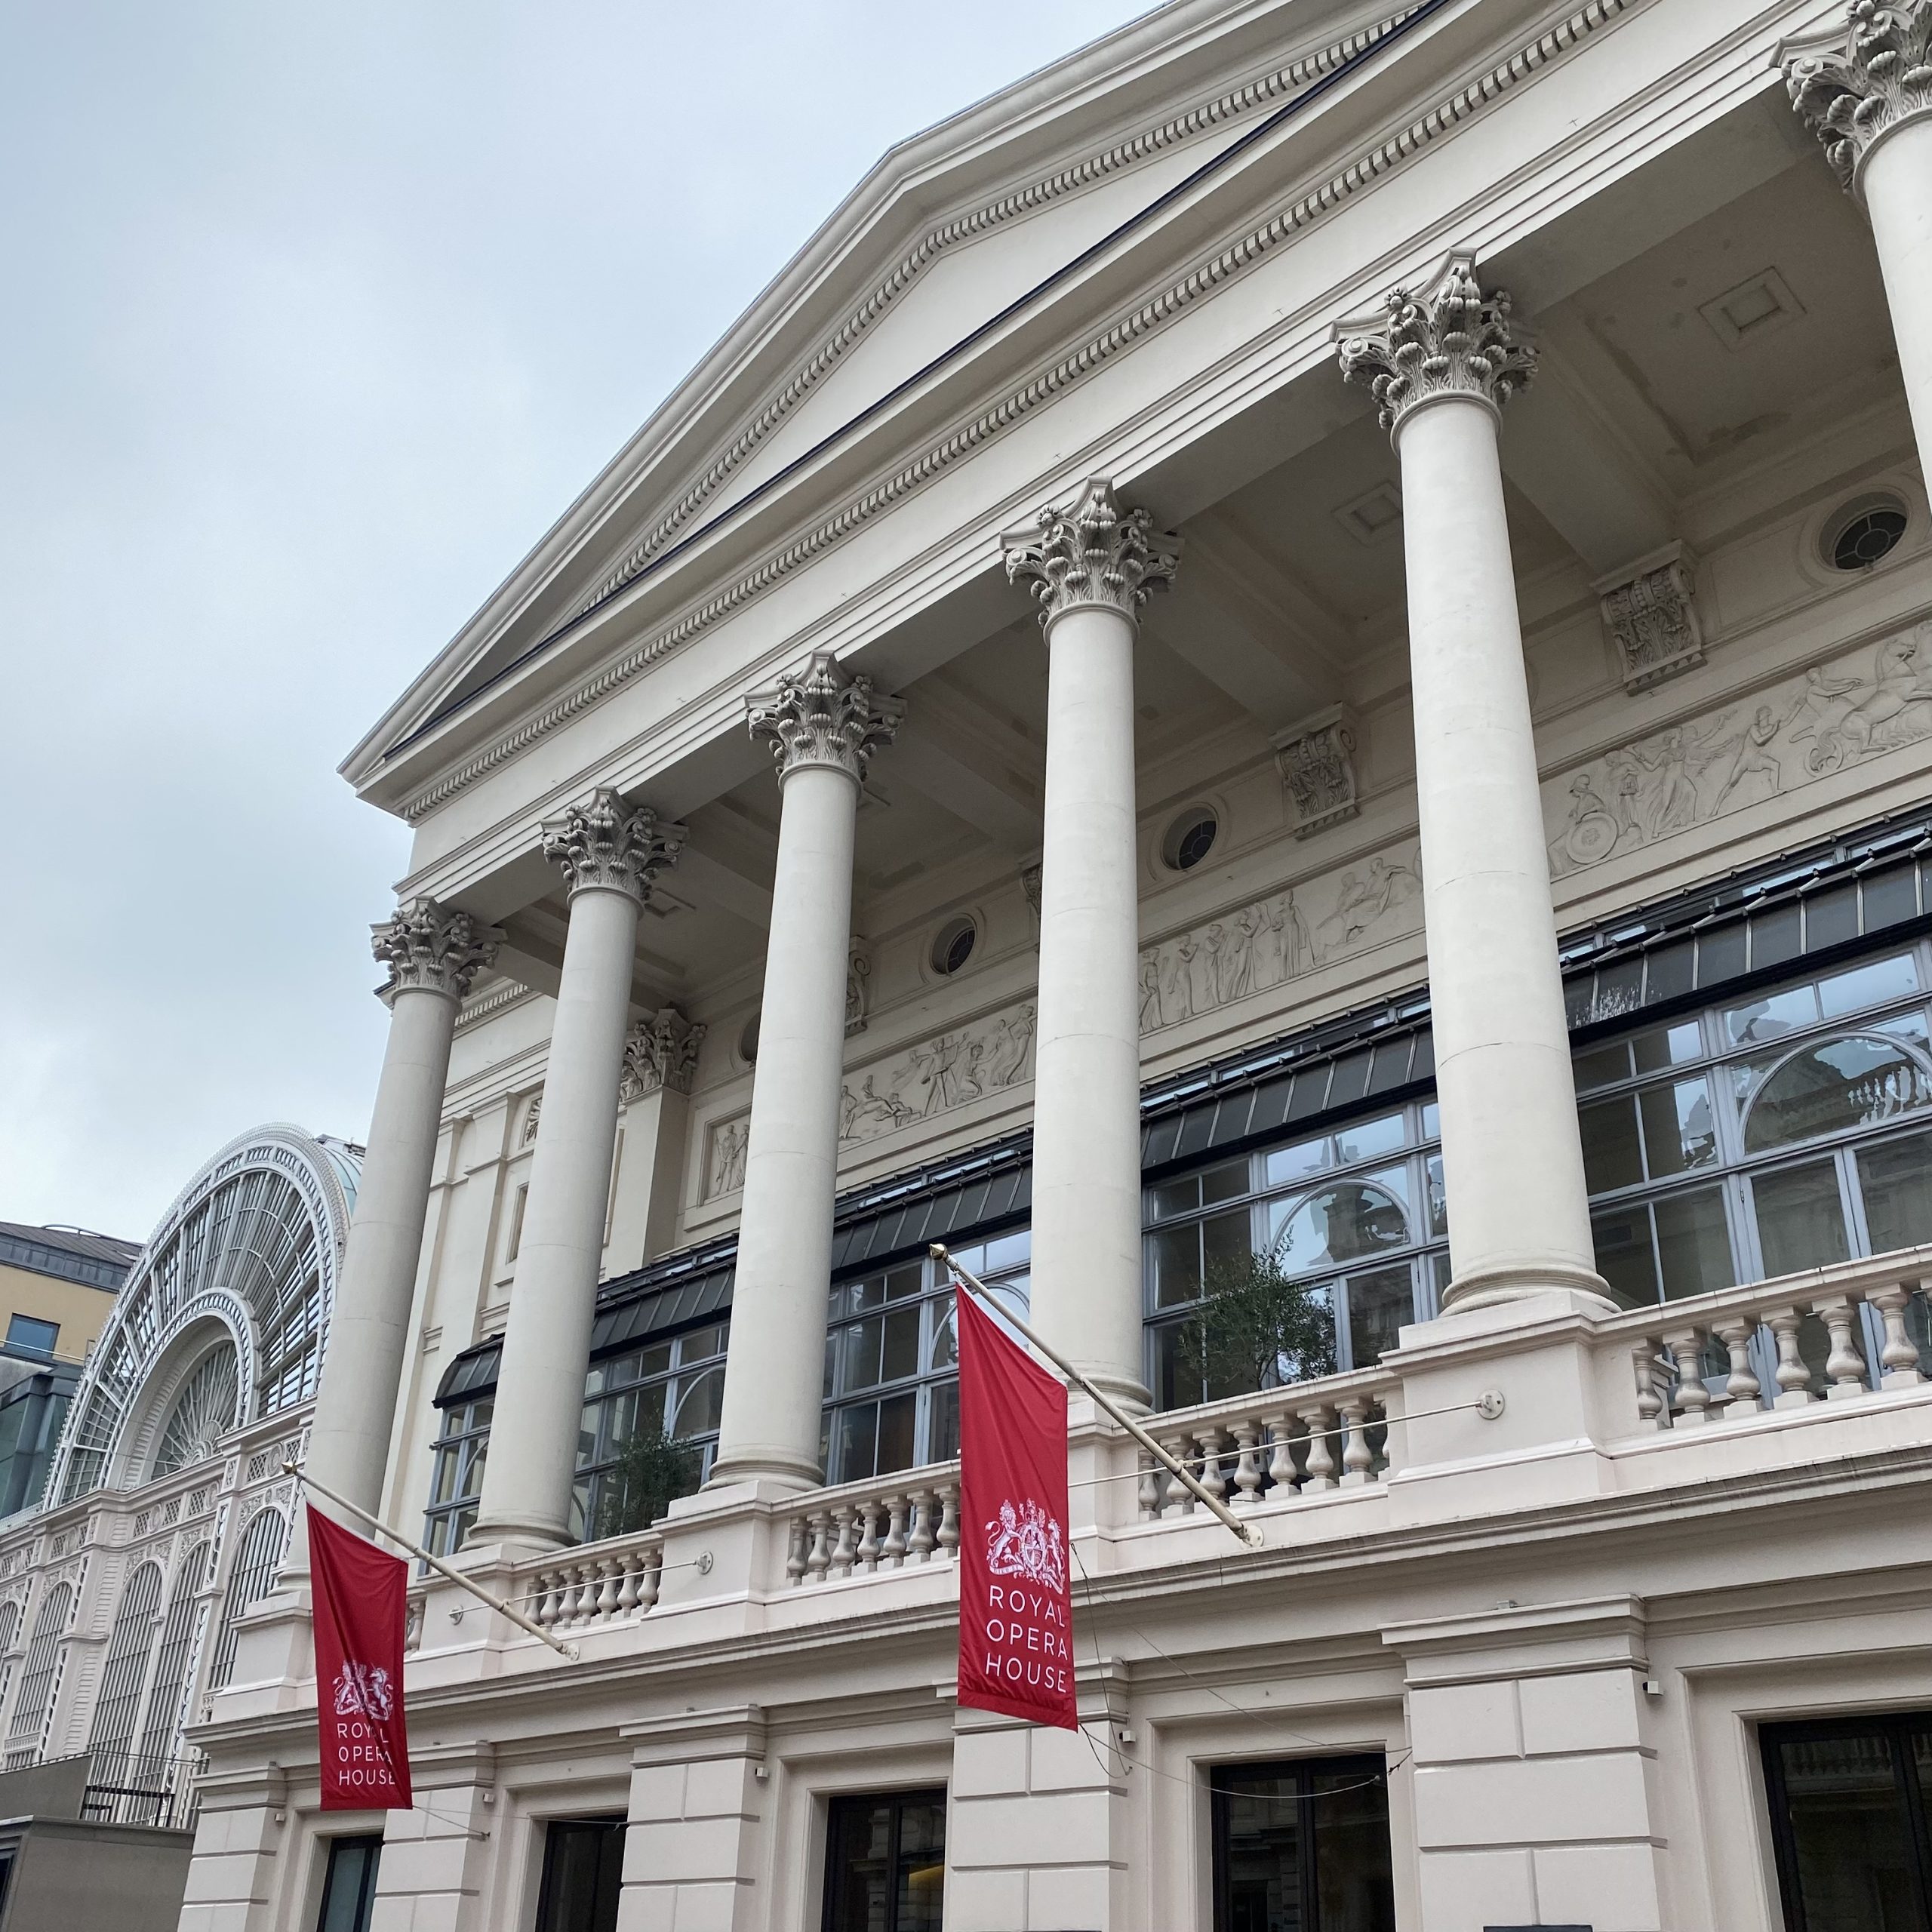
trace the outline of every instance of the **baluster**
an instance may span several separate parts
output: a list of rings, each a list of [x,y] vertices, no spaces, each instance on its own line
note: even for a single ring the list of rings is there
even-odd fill
[[[831,1574],[841,1579],[851,1575],[856,1553],[853,1535],[857,1512],[851,1504],[841,1506],[833,1512],[838,1532],[836,1543],[831,1554]]]
[[[1731,1421],[1748,1420],[1758,1414],[1761,1383],[1750,1367],[1749,1349],[1755,1324],[1743,1317],[1734,1317],[1718,1326],[1715,1331],[1727,1350],[1729,1361],[1725,1420]]]
[[[1654,1341],[1646,1337],[1634,1345],[1630,1356],[1636,1387],[1636,1404],[1641,1422],[1647,1422],[1660,1429],[1669,1426],[1668,1409],[1659,1389],[1659,1369]]]
[[[577,1564],[574,1572],[577,1589],[574,1612],[574,1622],[580,1626],[592,1621],[595,1595],[595,1585],[597,1565],[592,1561]]]
[[[1170,1473],[1166,1487],[1164,1513],[1168,1517],[1180,1517],[1192,1513],[1196,1505],[1194,1493]],[[1174,1462],[1186,1466],[1192,1457],[1192,1438],[1185,1432],[1161,1438],[1161,1444]]]
[[[1329,1412],[1324,1406],[1299,1411],[1299,1417],[1308,1436],[1305,1450],[1306,1477],[1301,1488],[1303,1494],[1324,1492],[1337,1487],[1334,1474],[1336,1465],[1328,1438]]]
[[[828,1574],[830,1558],[828,1542],[829,1518],[826,1513],[820,1512],[812,1514],[808,1521],[813,1542],[808,1561],[808,1580],[814,1584],[824,1581]]]
[[[1204,1491],[1217,1501],[1225,1501],[1228,1485],[1221,1469],[1220,1449],[1226,1432],[1210,1426],[1198,1432],[1201,1464],[1199,1481]]]
[[[869,1500],[857,1505],[858,1518],[862,1527],[862,1534],[855,1552],[855,1572],[871,1574],[877,1570],[881,1547],[875,1533],[875,1523],[880,1506]]]
[[[956,1484],[949,1484],[940,1491],[943,1512],[937,1533],[937,1540],[943,1559],[951,1558],[958,1546],[961,1533],[958,1515],[958,1489]]]
[[[887,1499],[885,1506],[888,1521],[888,1532],[882,1548],[881,1567],[889,1570],[903,1567],[908,1549],[907,1522],[909,1497],[897,1495]]]
[[[1294,1433],[1291,1417],[1284,1411],[1263,1417],[1263,1425],[1267,1432],[1270,1450],[1266,1474],[1273,1487],[1270,1493],[1276,1501],[1288,1500],[1298,1479],[1293,1457],[1291,1438]]]
[[[1161,1468],[1152,1456],[1143,1449],[1138,1452],[1139,1477],[1137,1491],[1139,1518],[1143,1521],[1156,1520],[1161,1512]]]
[[[1685,1426],[1700,1426],[1712,1420],[1709,1413],[1712,1396],[1702,1377],[1702,1340],[1700,1332],[1694,1327],[1667,1332],[1662,1339],[1673,1358],[1676,1381],[1673,1405],[1675,1423]]]
[[[1811,1373],[1801,1354],[1798,1340],[1802,1316],[1794,1306],[1770,1311],[1764,1317],[1775,1337],[1779,1358],[1774,1375],[1780,1392],[1773,1401],[1774,1410],[1804,1407],[1814,1398],[1810,1392]]]
[[[1884,1339],[1879,1357],[1883,1370],[1881,1387],[1887,1389],[1914,1386],[1924,1380],[1918,1366],[1918,1352],[1906,1332],[1905,1312],[1912,1289],[1899,1283],[1872,1291],[1865,1298],[1878,1312],[1884,1325]]]
[[[1349,1488],[1366,1485],[1373,1481],[1374,1456],[1368,1443],[1366,1426],[1369,1404],[1366,1397],[1358,1397],[1339,1405],[1344,1432],[1343,1469],[1339,1487]]]
[[[549,1571],[537,1572],[534,1579],[534,1594],[536,1599],[533,1611],[534,1620],[547,1629],[553,1626],[557,1620],[558,1601],[555,1588],[555,1573]]]
[[[574,1617],[575,1601],[574,1567],[559,1566],[554,1575],[556,1592],[555,1625],[558,1629],[568,1629]]]
[[[1252,1506],[1259,1501],[1263,1477],[1259,1453],[1260,1426],[1254,1420],[1243,1418],[1233,1425],[1238,1454],[1235,1478],[1236,1492],[1234,1500],[1235,1506]]]
[[[1835,1297],[1812,1304],[1812,1312],[1824,1321],[1831,1341],[1826,1368],[1831,1383],[1826,1392],[1828,1399],[1846,1399],[1866,1393],[1866,1364],[1854,1334],[1859,1316],[1847,1297]]]
[[[648,1549],[635,1552],[620,1564],[621,1576],[616,1600],[617,1614],[620,1616],[627,1616],[637,1607],[643,1567],[649,1555]]]
[[[785,1571],[789,1586],[796,1587],[802,1582],[806,1570],[809,1534],[803,1518],[794,1518],[790,1523]]]
[[[937,1543],[936,1491],[924,1487],[912,1496],[913,1516],[908,1551],[909,1561],[922,1564],[930,1561]]]
[[[652,1548],[645,1556],[637,1592],[637,1604],[640,1612],[647,1614],[655,1606],[659,1597],[663,1558],[662,1546]]]
[[[606,1558],[599,1564],[601,1581],[596,1601],[595,1614],[601,1620],[614,1617],[618,1611],[620,1578],[626,1565],[617,1558]]]

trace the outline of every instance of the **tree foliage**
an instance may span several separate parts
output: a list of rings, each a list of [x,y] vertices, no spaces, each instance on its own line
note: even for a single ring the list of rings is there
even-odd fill
[[[702,1456],[698,1446],[670,1437],[660,1425],[638,1429],[625,1440],[604,1481],[596,1530],[598,1537],[617,1537],[646,1528],[664,1515],[673,1500],[695,1493],[701,1478]]]
[[[1204,1282],[1204,1306],[1198,1316],[1186,1324],[1177,1348],[1177,1364],[1183,1377],[1204,1385],[1208,1400],[1331,1374],[1338,1367],[1334,1317],[1326,1294],[1290,1276],[1275,1250],[1240,1258],[1223,1257],[1209,1261]]]

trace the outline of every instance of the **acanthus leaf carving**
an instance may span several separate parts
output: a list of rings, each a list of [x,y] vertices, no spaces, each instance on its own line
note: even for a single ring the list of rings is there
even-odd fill
[[[1780,45],[1777,54],[1792,106],[1814,133],[1843,186],[1856,192],[1860,167],[1878,140],[1906,121],[1932,110],[1932,6],[1918,0],[1850,0],[1841,26],[1795,38]]]
[[[876,694],[869,677],[845,674],[831,652],[814,652],[802,670],[783,675],[773,688],[746,697],[747,724],[752,737],[768,740],[781,780],[794,771],[809,766],[837,769],[863,783],[872,752],[891,743],[906,712],[903,701]]]
[[[688,1095],[694,1082],[700,1048],[708,1029],[703,1023],[688,1022],[674,1006],[667,1005],[638,1022],[626,1037],[619,1090],[620,1106],[626,1106],[663,1089]]]
[[[1377,405],[1379,421],[1392,435],[1410,411],[1448,395],[1475,398],[1497,410],[1532,379],[1537,351],[1516,339],[1511,324],[1511,297],[1502,290],[1485,295],[1476,278],[1473,254],[1457,250],[1423,292],[1398,286],[1385,297],[1383,315],[1354,318],[1337,326],[1337,356],[1345,380],[1368,386]]]
[[[1179,537],[1154,531],[1151,515],[1143,509],[1121,510],[1109,480],[1090,478],[1070,509],[1051,506],[1040,512],[1034,528],[1007,533],[1001,540],[1008,581],[1027,585],[1040,605],[1042,626],[1066,611],[1081,608],[1112,609],[1134,621],[1150,592],[1172,583],[1182,546]]]
[[[371,927],[371,950],[377,962],[387,968],[388,979],[377,992],[386,1004],[405,989],[429,990],[460,1002],[467,994],[476,973],[492,964],[503,935],[498,928],[481,925],[468,913],[443,907],[433,900],[420,897],[401,903],[392,918]]]
[[[688,834],[684,825],[663,821],[648,805],[632,806],[613,788],[598,787],[587,801],[543,824],[541,832],[543,853],[566,875],[571,894],[591,889],[623,891],[642,904],[648,903],[657,872],[675,863]]]

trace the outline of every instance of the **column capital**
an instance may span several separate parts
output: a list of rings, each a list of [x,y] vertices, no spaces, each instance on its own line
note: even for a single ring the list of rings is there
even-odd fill
[[[1495,411],[1531,380],[1537,352],[1513,337],[1509,296],[1500,289],[1485,296],[1476,279],[1473,253],[1457,250],[1420,293],[1397,287],[1386,297],[1383,309],[1337,323],[1334,333],[1343,379],[1369,386],[1378,406],[1380,422],[1395,437],[1407,414],[1420,406],[1450,395],[1474,398]]]
[[[1850,0],[1842,25],[1781,42],[1776,54],[1793,107],[1817,136],[1843,186],[1857,194],[1862,163],[1879,139],[1907,121],[1932,112],[1932,5],[1922,0]]]
[[[493,963],[503,934],[498,928],[481,926],[468,912],[444,908],[430,897],[419,897],[401,903],[392,919],[371,926],[372,952],[389,975],[377,995],[389,1005],[401,991],[416,989],[434,992],[457,1002],[466,995],[476,972]]]
[[[542,851],[568,877],[571,896],[587,890],[611,890],[627,894],[642,905],[648,902],[653,881],[661,868],[675,864],[688,833],[685,826],[663,821],[649,806],[631,806],[614,788],[598,787],[585,804],[573,806],[558,818],[545,821],[541,828]]]
[[[844,673],[832,652],[814,652],[802,670],[783,675],[773,688],[746,697],[748,728],[753,737],[769,741],[780,781],[806,766],[833,768],[862,782],[873,750],[891,743],[906,712],[903,701],[875,693],[869,677]]]
[[[1034,527],[1006,533],[1001,540],[1009,582],[1028,583],[1040,605],[1043,629],[1068,611],[1080,608],[1111,609],[1134,621],[1151,592],[1172,583],[1183,544],[1178,535],[1155,532],[1150,513],[1143,509],[1122,511],[1108,478],[1088,479],[1071,509],[1050,506],[1039,513]]]
[[[689,1023],[674,1006],[667,1005],[634,1024],[626,1038],[619,1091],[620,1105],[626,1106],[662,1089],[688,1095],[694,1084],[700,1047],[708,1030],[705,1024]]]

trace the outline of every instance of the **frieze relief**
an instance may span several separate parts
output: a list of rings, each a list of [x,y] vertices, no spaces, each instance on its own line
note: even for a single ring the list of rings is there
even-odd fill
[[[1630,742],[1544,785],[1546,829],[1552,877],[1561,879],[1820,780],[1887,751],[1932,738],[1932,624],[1927,621],[1785,679],[1750,698]]]

